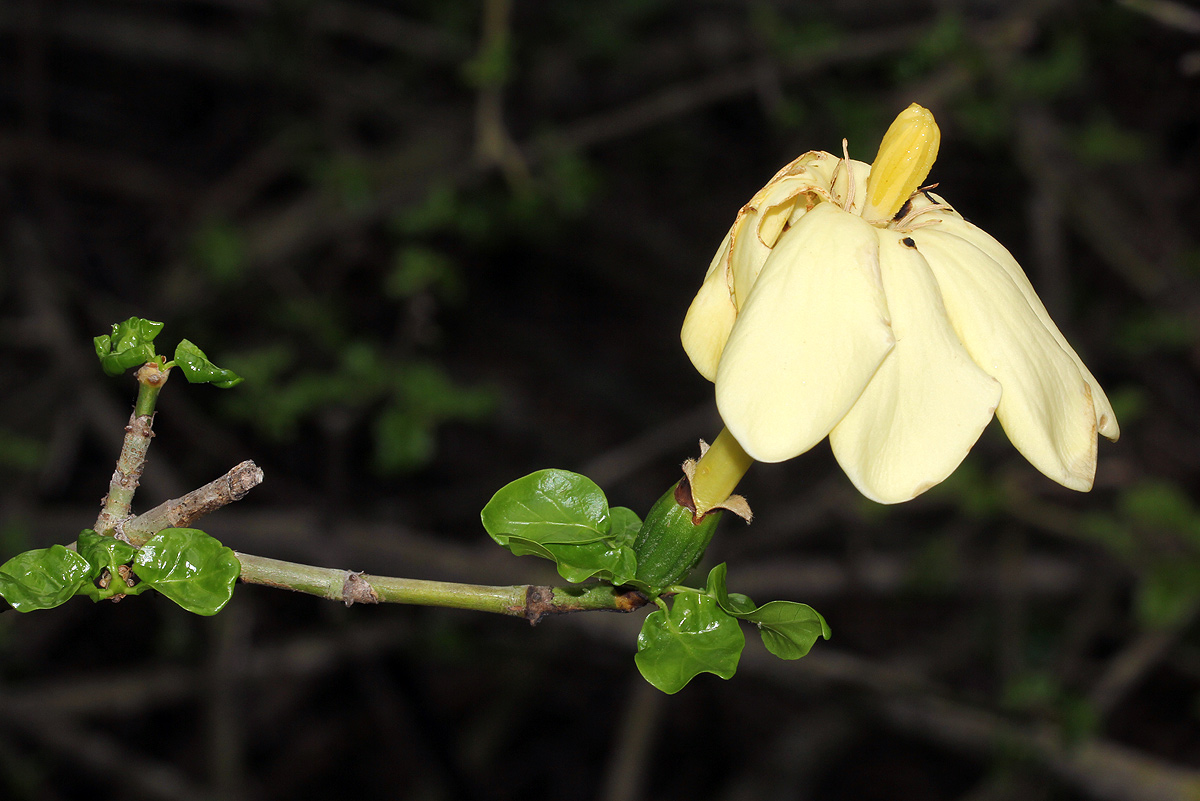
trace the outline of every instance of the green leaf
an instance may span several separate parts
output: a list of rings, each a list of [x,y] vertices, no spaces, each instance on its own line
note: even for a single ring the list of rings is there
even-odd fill
[[[613,507],[610,511],[611,528],[609,537],[615,542],[623,546],[632,546],[642,525],[642,521],[634,511],[626,507]]]
[[[189,383],[210,383],[222,389],[230,388],[242,382],[243,378],[231,370],[216,367],[200,349],[185,338],[177,346],[173,359],[176,365],[184,374]]]
[[[676,596],[669,612],[658,610],[647,617],[640,632],[635,662],[642,675],[651,685],[668,694],[677,692],[699,673],[708,672],[727,680],[735,673],[745,641],[737,619],[723,610],[711,595],[687,592]]]
[[[641,524],[636,514],[625,507],[610,509],[601,489],[584,476],[561,470],[543,470],[512,482],[497,493],[481,513],[481,519],[491,538],[515,555],[535,555],[555,562],[560,576],[575,584],[595,576],[619,585],[631,581],[636,571],[636,559],[632,545]]]
[[[92,564],[110,568],[114,570],[120,565],[130,563],[136,555],[137,549],[128,543],[111,536],[103,536],[90,529],[86,529],[80,533],[77,543],[77,552]]]
[[[130,368],[138,367],[155,359],[156,355],[153,341],[163,327],[163,323],[151,321],[136,317],[132,317],[124,322],[112,325],[112,333],[94,338],[94,348],[103,370],[107,375],[114,376],[120,375]]]
[[[811,607],[805,604],[786,601],[772,601],[760,607],[755,606],[748,596],[728,593],[725,586],[726,564],[722,563],[711,570],[708,578],[707,591],[727,613],[757,626],[765,646],[769,652],[782,659],[794,660],[806,656],[819,636],[829,640],[831,632],[824,618]]]
[[[85,595],[95,601],[103,600],[118,595],[137,595],[147,587],[143,584],[137,584],[131,587],[120,577],[120,567],[131,563],[137,553],[137,549],[125,542],[114,537],[98,535],[95,531],[88,529],[80,533],[77,543],[77,552],[89,562],[91,567],[87,579],[79,589],[79,593]],[[97,582],[106,569],[109,574],[108,586],[101,588]]]
[[[0,595],[17,611],[23,612],[59,606],[75,594],[86,580],[91,568],[87,559],[61,545],[55,545],[48,548],[27,551],[17,555],[0,566]]]
[[[240,572],[240,564],[232,550],[202,531],[184,528],[169,528],[161,531],[145,543],[135,557],[133,567],[138,578],[187,610],[200,615],[215,615],[229,600]]]
[[[548,469],[536,472],[511,482],[496,493],[480,513],[484,528],[497,543],[507,548],[508,537],[515,536],[541,544],[580,544],[602,541],[610,535],[611,527],[610,512],[604,492],[593,482],[584,476],[564,470]]]
[[[806,604],[778,600],[769,602],[752,613],[738,616],[757,625],[764,644],[768,651],[781,659],[792,660],[806,656],[819,636],[828,640],[832,633],[822,616]]]
[[[631,548],[611,546],[607,540],[580,544],[542,544],[519,537],[509,537],[506,547],[516,556],[529,555],[538,556],[555,562],[560,576],[571,583],[579,583],[596,576],[619,586],[632,580],[636,571],[636,558]]]

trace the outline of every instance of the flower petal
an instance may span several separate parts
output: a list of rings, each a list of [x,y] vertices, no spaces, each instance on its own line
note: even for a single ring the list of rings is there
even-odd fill
[[[1025,298],[1030,307],[1061,348],[1067,352],[1089,385],[1096,414],[1098,432],[1112,441],[1117,441],[1120,433],[1118,422],[1106,394],[1054,323],[1018,262],[1000,243],[984,231],[961,217],[957,212],[938,212],[943,222],[936,228],[965,240],[986,254],[1004,269]]]
[[[783,232],[814,206],[829,196],[826,161],[832,157],[825,153],[808,153],[786,166],[741,209],[734,225],[730,259],[734,300],[739,309],[747,298],[767,257]]]
[[[740,312],[721,357],[716,380],[716,402],[726,425],[749,455],[759,461],[776,462],[796,456],[820,441],[851,407],[894,344],[879,274],[877,232],[858,217],[847,214],[831,203],[819,203],[780,238]]]
[[[948,317],[975,363],[1001,383],[1003,392],[996,414],[1014,445],[1041,473],[1070,488],[1086,492],[1092,486],[1096,462],[1096,416],[1091,389],[1070,353],[1062,347],[1029,303],[1018,285],[998,261],[971,243],[934,225],[909,233],[930,266],[941,289]]]
[[[922,254],[901,233],[880,231],[880,269],[896,343],[856,403],[829,434],[834,456],[864,496],[881,503],[895,503],[909,500],[942,481],[957,468],[993,416],[1001,397],[1001,386],[974,363],[949,323],[937,283]]]
[[[721,355],[736,317],[736,310],[731,293],[727,271],[723,265],[727,264],[732,234],[732,230],[726,236],[711,263],[702,286],[693,300],[686,315],[681,332],[681,338],[685,351],[696,368],[704,377],[711,381],[715,380]]]

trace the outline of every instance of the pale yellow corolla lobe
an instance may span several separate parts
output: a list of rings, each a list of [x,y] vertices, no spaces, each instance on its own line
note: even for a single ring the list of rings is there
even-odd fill
[[[901,114],[885,136],[874,166],[814,150],[784,167],[739,212],[685,318],[681,339],[698,372],[714,382],[718,407],[727,429],[751,458],[772,463],[802,454],[827,436],[838,462],[864,496],[885,504],[909,500],[945,479],[963,460],[994,414],[1017,449],[1042,473],[1073,490],[1090,490],[1095,472],[1097,432],[1115,441],[1120,430],[1103,390],[1053,323],[1019,265],[1005,248],[931,192],[919,190],[937,154],[940,137],[931,113],[915,104]]]

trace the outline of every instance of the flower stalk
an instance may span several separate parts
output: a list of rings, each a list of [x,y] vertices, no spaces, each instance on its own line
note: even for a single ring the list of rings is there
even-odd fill
[[[731,495],[739,482],[755,461],[748,455],[729,430],[725,427],[713,443],[702,455],[690,476],[691,489],[696,515],[701,516],[723,504]]]

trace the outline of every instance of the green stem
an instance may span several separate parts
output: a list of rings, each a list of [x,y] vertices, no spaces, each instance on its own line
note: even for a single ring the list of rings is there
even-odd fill
[[[155,411],[158,396],[162,386],[162,382],[154,384],[145,383],[139,380],[139,389],[135,404],[133,415],[136,417],[152,417]]]
[[[119,523],[130,516],[132,501],[140,481],[152,435],[153,417],[159,393],[169,374],[161,370],[158,362],[147,362],[136,374],[139,388],[134,410],[126,427],[126,434],[101,512],[93,528],[99,534],[110,534]]]
[[[648,600],[638,592],[605,585],[591,585],[575,587],[555,587],[531,585],[489,586],[376,576],[294,563],[241,553],[236,553],[242,567],[241,578],[243,582],[287,589],[347,603],[397,603],[463,609],[520,617],[535,623],[548,614],[603,610],[629,612],[644,605]]]

